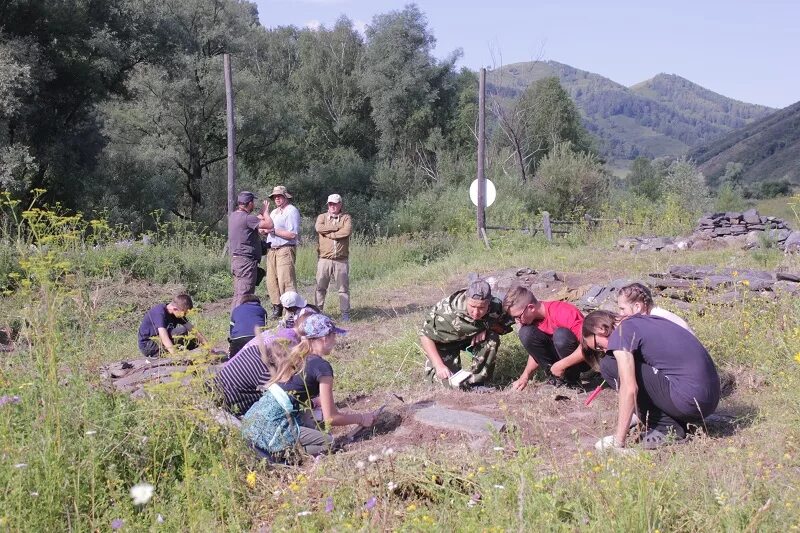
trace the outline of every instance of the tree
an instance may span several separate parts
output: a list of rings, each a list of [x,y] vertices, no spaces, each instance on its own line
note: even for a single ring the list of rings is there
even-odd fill
[[[341,146],[353,147],[364,157],[372,157],[376,151],[375,132],[370,116],[371,109],[367,98],[358,83],[364,48],[362,38],[353,27],[351,21],[342,16],[331,29],[303,30],[299,36],[298,46],[299,58],[298,67],[292,74],[292,85],[296,90],[298,107],[306,134],[305,142],[311,152],[315,153]]]
[[[666,175],[664,179],[664,193],[677,199],[686,210],[693,214],[701,213],[710,206],[710,196],[704,176],[693,162],[683,157],[672,162],[667,169]]]
[[[379,151],[382,158],[406,157],[413,160],[419,144],[425,141],[433,128],[437,126],[438,102],[448,90],[452,90],[453,66],[459,54],[453,54],[441,64],[431,55],[435,40],[428,27],[424,16],[415,5],[411,4],[402,10],[376,16],[366,30],[367,44],[360,84],[370,100],[373,119],[379,133]]]
[[[629,174],[626,181],[629,189],[636,194],[643,196],[653,201],[658,200],[662,195],[662,185],[663,177],[651,163],[649,159],[644,157],[640,157],[634,160]]]
[[[592,212],[598,212],[608,194],[610,180],[608,175],[595,155],[574,150],[569,141],[556,145],[542,161],[537,173],[537,187],[541,192],[541,205],[555,217],[567,217]]]

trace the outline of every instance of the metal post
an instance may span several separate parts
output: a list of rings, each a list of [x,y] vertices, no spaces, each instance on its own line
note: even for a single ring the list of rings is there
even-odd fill
[[[224,77],[226,94],[227,136],[227,191],[228,215],[232,214],[236,207],[235,203],[236,193],[236,160],[235,151],[236,143],[235,138],[234,115],[234,99],[232,85],[232,77],[230,57],[229,54],[223,54]]]
[[[486,232],[485,227],[486,187],[484,168],[485,158],[485,91],[486,69],[481,67],[479,79],[479,99],[478,122],[478,144],[477,177],[478,182],[477,223],[477,229],[478,239],[484,240]]]

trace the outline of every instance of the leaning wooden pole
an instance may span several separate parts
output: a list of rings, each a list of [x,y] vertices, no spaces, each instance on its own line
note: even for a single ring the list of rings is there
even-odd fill
[[[235,136],[234,101],[232,82],[231,62],[229,53],[223,55],[224,76],[226,95],[227,129],[227,190],[228,216],[236,209],[235,201],[236,197],[236,164],[235,149],[236,145]]]
[[[477,197],[477,233],[479,240],[484,240],[486,227],[485,220],[486,192],[486,187],[484,167],[485,161],[485,91],[486,69],[481,67],[479,79],[479,98],[478,121],[478,144],[477,167],[478,192]]]

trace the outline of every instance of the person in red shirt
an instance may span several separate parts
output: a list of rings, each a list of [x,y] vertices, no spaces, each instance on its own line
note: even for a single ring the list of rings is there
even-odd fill
[[[584,357],[579,339],[582,338],[583,314],[572,304],[560,301],[539,301],[531,291],[524,287],[518,285],[508,292],[503,303],[504,310],[520,325],[519,339],[529,355],[526,366],[520,377],[511,386],[516,390],[524,390],[534,371],[541,366],[551,375],[547,382],[557,386],[565,385],[581,389],[580,373],[591,369]]]

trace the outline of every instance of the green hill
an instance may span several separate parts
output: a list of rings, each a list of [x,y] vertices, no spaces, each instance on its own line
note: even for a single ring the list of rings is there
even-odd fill
[[[787,180],[796,184],[800,183],[800,101],[747,126],[705,145],[696,148],[688,154],[699,164],[704,174],[713,180],[723,174],[728,162],[737,162],[744,166],[743,181],[748,182]]]
[[[774,110],[768,107],[740,102],[715,93],[676,75],[660,74],[649,80],[627,87],[602,76],[553,61],[537,61],[507,65],[488,73],[487,91],[506,99],[516,98],[528,85],[543,77],[556,75],[580,108],[587,128],[599,141],[601,153],[611,159],[633,159],[639,156],[655,157],[680,154],[771,114]]]

